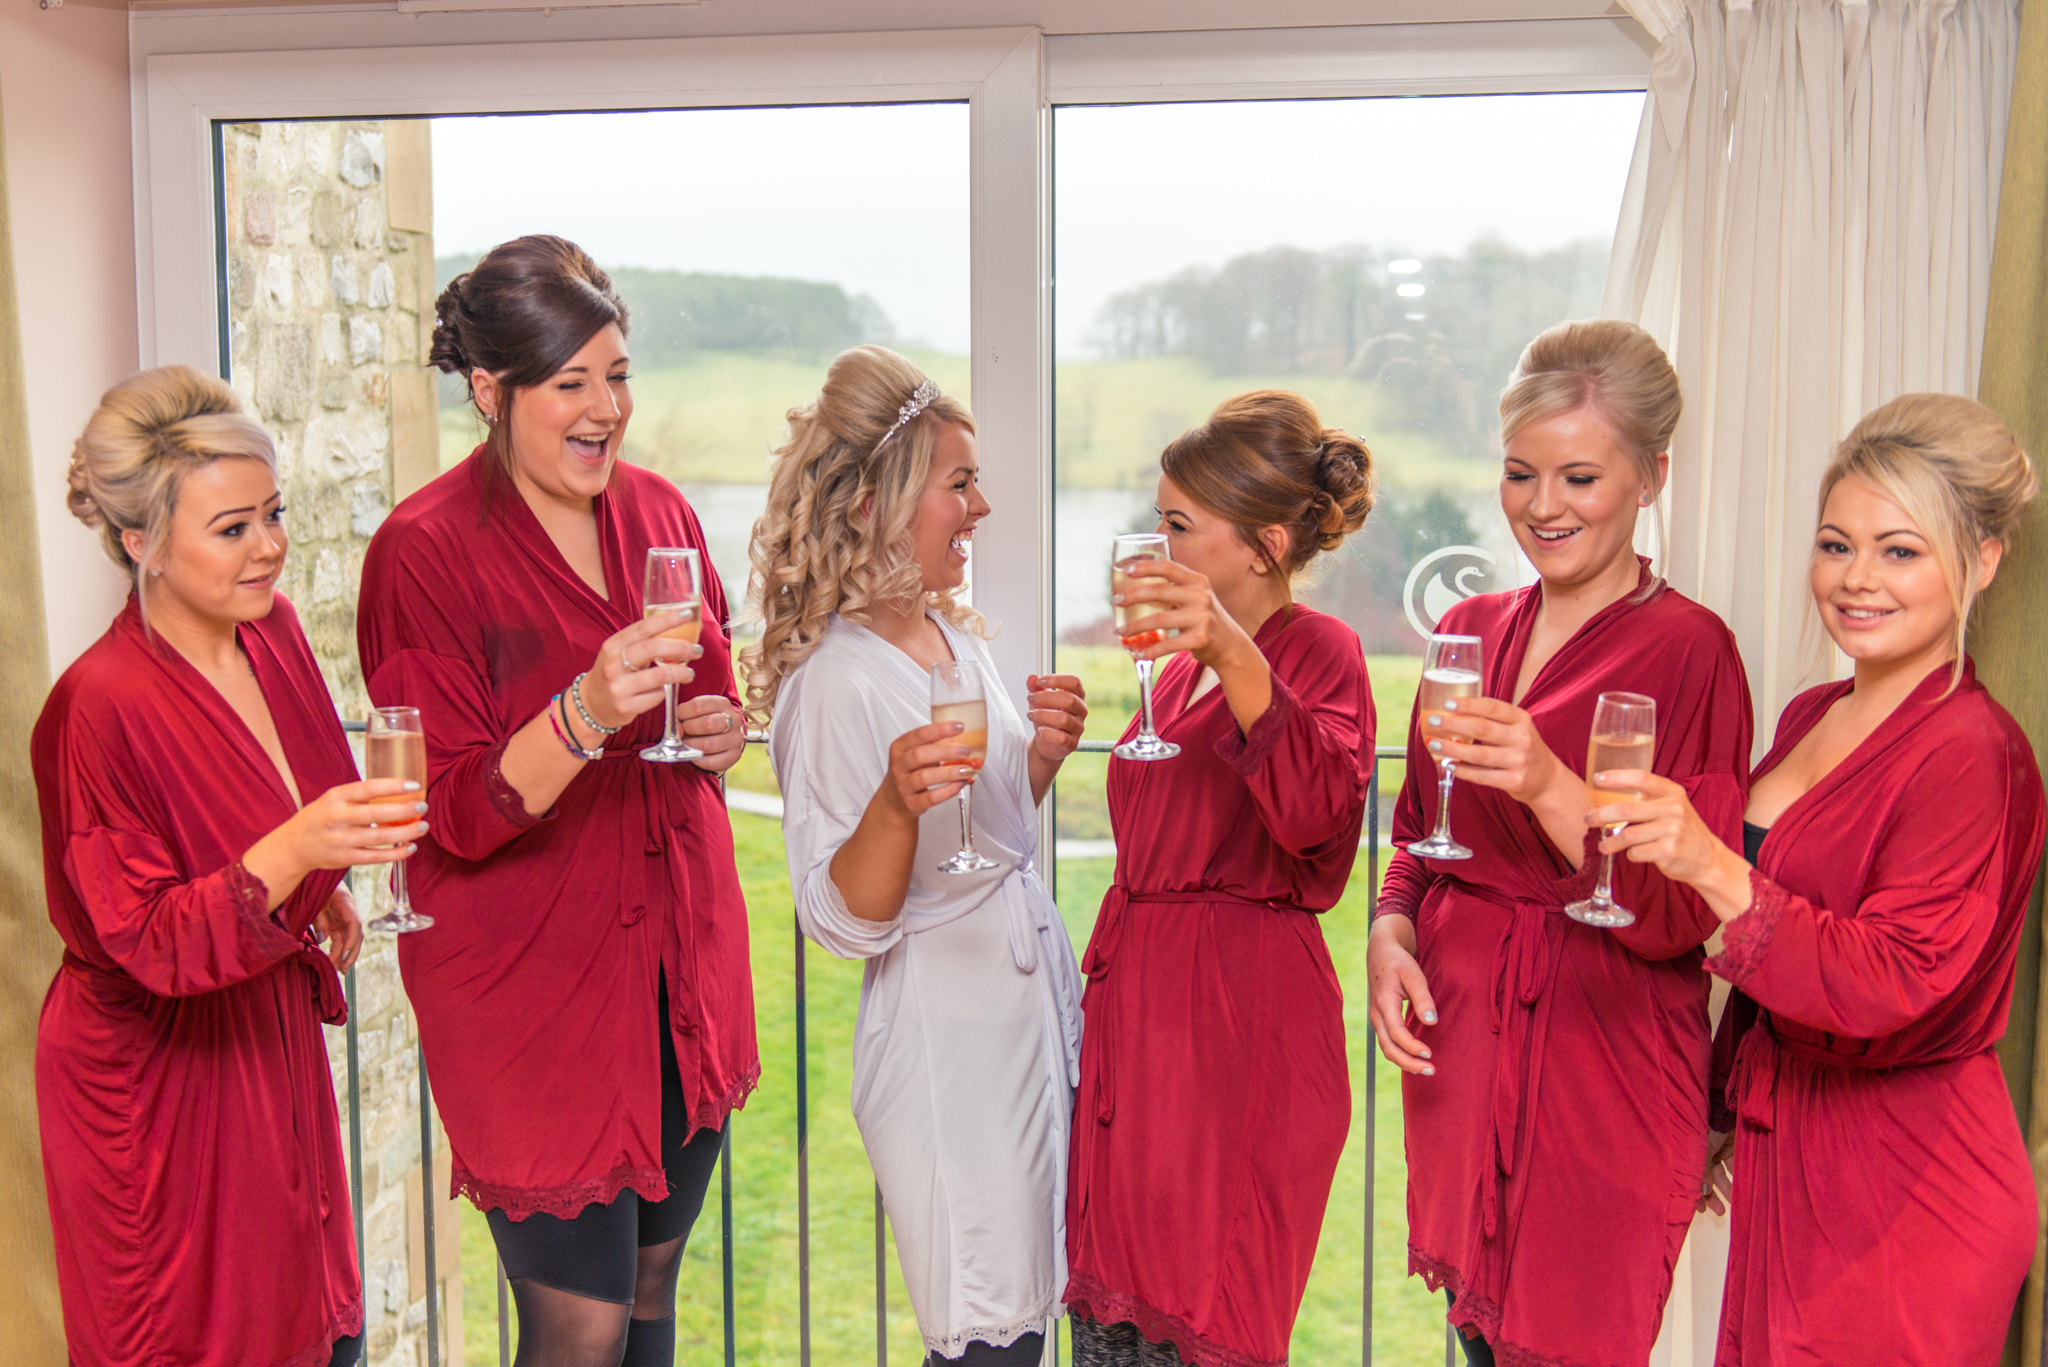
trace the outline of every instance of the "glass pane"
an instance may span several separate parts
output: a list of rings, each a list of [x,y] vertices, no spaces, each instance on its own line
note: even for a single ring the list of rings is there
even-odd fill
[[[1521,584],[1525,572],[1497,504],[1496,400],[1524,345],[1550,323],[1595,314],[1644,97],[1628,93],[1060,108],[1055,114],[1056,397],[1055,617],[1059,666],[1088,680],[1092,737],[1116,737],[1137,708],[1136,678],[1110,627],[1105,559],[1114,533],[1151,528],[1160,449],[1228,396],[1266,386],[1294,389],[1373,449],[1382,494],[1365,530],[1313,570],[1297,595],[1351,623],[1365,642],[1383,745],[1403,745],[1426,631],[1458,596]],[[1350,999],[1355,1140],[1342,1168],[1293,1345],[1295,1361],[1355,1359],[1361,1331],[1364,1083],[1374,1058],[1363,1000],[1367,854],[1362,850],[1351,895],[1324,923]],[[1398,1074],[1386,1065],[1378,1077],[1373,1329],[1376,1361],[1430,1361],[1443,1350],[1443,1307],[1406,1273]],[[1066,765],[1058,790],[1058,889],[1071,931],[1084,940],[1113,866],[1101,757],[1082,756]],[[1380,764],[1383,840],[1403,766]]]
[[[491,246],[529,232],[576,240],[610,272],[631,310],[635,408],[623,455],[676,481],[699,512],[736,617],[745,612],[748,535],[765,502],[769,450],[783,437],[785,411],[816,393],[832,355],[859,341],[883,341],[913,356],[947,391],[969,399],[968,111],[948,104],[220,125],[228,374],[278,441],[293,547],[284,578],[344,715],[360,717],[366,704],[354,649],[354,607],[363,549],[395,501],[466,456],[482,435],[459,383],[422,368],[437,290]],[[770,768],[758,746],[730,773],[735,841],[750,914],[763,1083],[733,1123],[734,1258],[739,1359],[795,1364],[800,1341],[792,912]],[[807,949],[812,1345],[815,1361],[873,1361],[876,1314],[872,1177],[846,1102],[860,967]],[[425,1274],[407,1266],[405,1174],[418,1163],[418,1081],[391,939],[373,936],[359,966],[369,1343],[410,1358]],[[444,1279],[460,1254],[448,1320],[468,1367],[497,1363],[495,1256],[482,1216],[462,1201],[456,1241],[437,1240]],[[716,1184],[686,1252],[678,1299],[678,1360],[719,1361],[723,1350],[722,1236]],[[909,1367],[924,1356],[892,1250],[885,1261],[890,1360]],[[346,1091],[345,1051],[334,1031],[334,1077]]]

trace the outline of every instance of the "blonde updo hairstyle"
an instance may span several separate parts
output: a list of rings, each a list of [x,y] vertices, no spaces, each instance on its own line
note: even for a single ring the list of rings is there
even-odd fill
[[[2039,491],[2032,462],[2008,427],[1985,405],[1961,396],[1923,393],[1900,396],[1867,414],[1835,450],[1820,483],[1818,524],[1833,488],[1846,478],[1858,478],[1908,514],[1928,541],[1948,587],[1956,619],[1950,691],[1960,682],[1969,617],[1977,599],[1985,541],[2008,547],[2025,509]]]
[[[144,596],[148,577],[142,572],[163,550],[184,478],[193,471],[222,459],[255,459],[276,473],[276,454],[270,435],[244,412],[239,397],[224,381],[187,366],[175,365],[139,372],[106,391],[77,440],[67,474],[67,507],[81,522],[98,530],[106,555],[135,579],[139,597]],[[124,532],[140,532],[144,548],[139,560],[124,545]]]
[[[747,680],[748,714],[759,725],[769,722],[782,681],[820,644],[832,613],[866,625],[877,607],[899,610],[923,602],[955,626],[981,631],[983,618],[945,592],[925,591],[912,537],[942,423],[975,431],[972,415],[958,400],[942,395],[880,444],[926,376],[909,359],[879,346],[863,345],[835,358],[817,398],[787,411],[788,439],[776,449],[766,511],[754,527],[750,545],[751,585],[763,622],[762,636],[739,655]]]
[[[1324,424],[1310,401],[1291,391],[1267,388],[1226,399],[1205,422],[1171,442],[1160,456],[1162,473],[1201,507],[1228,521],[1269,570],[1291,580],[1319,554],[1332,550],[1364,524],[1375,502],[1376,485],[1370,449],[1358,437]],[[1265,545],[1263,530],[1278,526],[1286,531],[1286,547],[1276,558]]]
[[[1503,448],[1530,425],[1589,408],[1598,415],[1632,459],[1639,477],[1652,488],[1659,560],[1668,544],[1661,505],[1653,495],[1663,489],[1656,457],[1668,454],[1683,406],[1679,379],[1664,350],[1647,331],[1628,321],[1603,319],[1561,323],[1543,332],[1526,347],[1499,402],[1500,438]],[[1662,582],[1653,578],[1650,593]]]

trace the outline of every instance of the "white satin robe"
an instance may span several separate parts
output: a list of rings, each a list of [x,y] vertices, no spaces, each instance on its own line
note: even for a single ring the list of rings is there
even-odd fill
[[[886,772],[888,747],[899,735],[930,722],[930,677],[899,649],[863,627],[834,616],[820,645],[782,684],[770,733],[769,752],[785,799],[784,836],[797,916],[804,934],[835,956],[867,959],[855,1038],[852,1104],[893,1227],[904,1278],[928,1349],[957,1357],[973,1339],[1003,1347],[1060,1313],[1067,1276],[1064,1221],[1068,1145],[1081,1030],[1080,973],[1052,897],[1034,866],[1038,825],[1026,760],[1032,732],[1011,701],[983,641],[937,620],[956,658],[980,663],[987,687],[989,746],[971,803],[976,845],[998,868],[954,876],[937,869],[959,844],[958,804],[948,800],[923,815],[908,898],[896,919],[875,923],[852,916],[829,873],[830,861],[852,833]]]

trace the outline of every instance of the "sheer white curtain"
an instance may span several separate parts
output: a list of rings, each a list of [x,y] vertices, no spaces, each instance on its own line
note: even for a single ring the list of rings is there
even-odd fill
[[[1621,0],[1660,44],[1610,266],[1604,312],[1643,323],[1671,352],[1687,403],[1674,445],[1667,574],[1676,587],[1722,614],[1736,632],[1751,679],[1761,753],[1787,700],[1830,670],[1805,585],[1819,477],[1832,447],[1865,412],[1905,391],[1976,393],[2020,5],[2017,0]],[[1681,1261],[1653,1367],[1703,1367],[1712,1360],[1727,1246],[1727,1221],[1700,1216]]]
[[[1791,695],[1826,676],[1804,582],[1819,476],[1831,448],[1866,411],[1905,391],[1976,392],[2019,9],[2014,0],[1622,0],[1660,43],[1608,277],[1604,312],[1640,322],[1667,345],[1682,380],[1687,409],[1674,444],[1668,575],[1675,586],[1724,615],[1736,632],[1751,678],[1761,750]]]

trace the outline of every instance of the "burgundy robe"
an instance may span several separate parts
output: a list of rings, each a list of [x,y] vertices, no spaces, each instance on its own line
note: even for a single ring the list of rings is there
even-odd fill
[[[745,911],[719,777],[690,764],[650,764],[637,755],[662,732],[659,705],[618,732],[541,818],[530,815],[499,769],[508,739],[590,666],[604,640],[641,618],[644,560],[650,546],[706,547],[696,515],[666,479],[621,461],[594,506],[609,601],[577,577],[518,493],[485,469],[482,449],[404,501],[381,526],[365,557],[357,635],[368,691],[377,704],[418,706],[427,743],[431,832],[412,861],[412,901],[437,924],[400,940],[400,962],[451,1147],[454,1188],[516,1220],[541,1212],[567,1218],[630,1187],[647,1199],[662,1199],[660,1029],[672,1032],[692,1130],[722,1125],[759,1079]],[[703,655],[679,696],[735,695],[723,591],[704,553]],[[660,1021],[657,993],[665,975],[671,1019]]]
[[[1575,873],[1526,807],[1497,790],[1460,782],[1452,794],[1452,833],[1475,854],[1462,862],[1393,857],[1378,909],[1415,918],[1419,953],[1440,1021],[1409,1026],[1432,1051],[1435,1076],[1403,1076],[1411,1272],[1457,1296],[1451,1322],[1484,1336],[1515,1367],[1639,1367],[1647,1361],[1705,1168],[1710,1034],[1702,947],[1717,921],[1695,894],[1648,866],[1616,860],[1614,894],[1639,920],[1621,931],[1579,925],[1561,909],[1591,892],[1601,862],[1589,831],[1583,867]],[[1715,615],[1666,587],[1641,602],[1624,599],[1599,613],[1547,662],[1520,703],[1560,761],[1582,774],[1597,694],[1620,689],[1657,700],[1655,772],[1680,782],[1714,831],[1738,846],[1752,731],[1749,695],[1733,636]],[[1540,586],[1468,599],[1449,611],[1439,629],[1483,638],[1487,697],[1511,699],[1540,603]],[[1393,826],[1397,844],[1419,839],[1434,827],[1438,796],[1435,769],[1412,721],[1407,772]]]
[[[40,1015],[36,1060],[40,1133],[69,1355],[81,1367],[325,1367],[334,1339],[359,1332],[364,1319],[346,1171],[322,1025],[346,1019],[341,979],[309,929],[344,874],[312,872],[276,911],[240,856],[298,810],[273,761],[220,693],[180,655],[146,635],[133,597],[111,626],[58,680],[32,734],[49,914],[66,948]],[[330,697],[290,604],[280,595],[270,615],[237,629],[302,799],[358,777]]]
[[[1273,670],[1273,704],[1242,736],[1219,686],[1189,705],[1198,669],[1189,655],[1174,656],[1161,675],[1155,699],[1161,732],[1183,750],[1163,762],[1110,761],[1107,795],[1118,847],[1116,872],[1082,965],[1088,980],[1068,1198],[1069,1306],[1098,1322],[1133,1322],[1150,1341],[1173,1341],[1184,1361],[1204,1367],[1264,1367],[1285,1361],[1350,1117],[1341,990],[1316,916],[1341,898],[1357,854],[1374,734],[1374,709],[1359,639],[1342,621],[1299,606],[1273,615],[1254,637]]]
[[[1999,1361],[2010,1315],[2034,1253],[2039,1211],[2028,1156],[1993,1046],[2005,1031],[2025,910],[2042,853],[2043,788],[2029,740],[1966,666],[1963,682],[1946,698],[1950,669],[1936,669],[1868,739],[1774,822],[1761,850],[1751,909],[1727,924],[1723,949],[1707,966],[1737,987],[1723,1037],[1737,1037],[1731,1090],[1737,1114],[1732,1242],[1717,1361],[1721,1367],[1879,1362],[1944,1367],[1986,1367]],[[1854,684],[1846,681],[1811,689],[1791,702],[1758,775],[1771,771]]]

